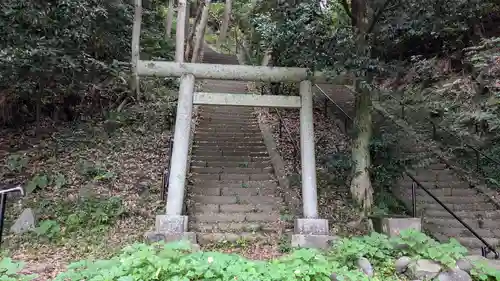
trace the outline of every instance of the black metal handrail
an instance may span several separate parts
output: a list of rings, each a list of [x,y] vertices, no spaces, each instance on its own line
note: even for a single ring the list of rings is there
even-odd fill
[[[451,215],[463,226],[467,229],[478,239],[485,245],[481,248],[482,256],[487,257],[489,253],[494,253],[495,259],[499,259],[500,255],[492,245],[490,244],[483,238],[470,226],[459,217],[447,206],[429,190],[425,187],[417,180],[416,180],[414,176],[407,172],[404,173],[411,178],[412,182],[412,205],[413,217],[417,217],[416,187],[418,186],[420,188],[425,192],[433,199]]]
[[[481,162],[481,157],[483,157],[493,164],[495,164],[500,167],[500,161],[493,158],[485,153],[481,151],[476,147],[470,144],[464,142],[463,146],[469,148],[474,151],[476,159],[476,171],[480,173],[482,173],[482,169],[480,164]],[[457,135],[442,127],[435,123],[435,121],[429,118],[425,118],[432,124],[433,130],[433,139],[437,139],[437,130],[443,131],[450,135],[450,136],[457,137]]]
[[[170,166],[171,166],[174,141],[174,137],[172,135],[169,139],[169,149],[166,167],[163,174],[162,183],[161,196],[160,194],[161,200],[165,201],[168,199],[166,198],[169,182]]]
[[[447,206],[428,189],[426,188],[409,173],[406,170],[405,172],[412,180],[412,213],[415,218],[417,214],[416,186],[420,187],[425,192],[441,206],[461,224],[467,229],[478,239],[485,245],[481,248],[482,256],[487,257],[489,253],[494,253],[495,259],[499,259],[500,255],[492,245],[490,244],[476,232],[465,222],[459,217]],[[346,120],[348,119],[352,121],[352,118],[336,103],[317,85],[316,86],[324,95],[328,97],[325,101],[331,100],[336,107],[340,109],[343,114],[347,117]],[[402,112],[404,115],[404,108]],[[348,86],[347,88],[352,91]],[[495,162],[496,160],[491,159]]]
[[[25,189],[20,185],[4,184],[0,184],[0,248],[2,243],[3,233],[5,214],[8,195],[8,194],[16,192],[19,192],[23,197],[25,194]]]
[[[283,119],[277,108],[274,109],[278,117],[279,125],[278,123],[279,138],[282,139],[283,133],[283,131],[285,131],[287,135],[288,141],[292,144],[293,148],[293,158],[292,156],[293,164],[293,169],[295,173],[299,173],[298,164],[298,156],[299,150],[300,152],[299,146],[294,139],[288,127],[283,124]]]
[[[497,160],[492,158],[488,155],[474,147],[468,144],[465,144],[466,147],[468,147],[474,151],[476,155],[476,170],[481,173],[482,173],[482,169],[480,164],[481,156],[488,160],[488,161],[493,163],[499,166],[500,168],[500,161]]]
[[[353,124],[353,118],[348,115],[342,108],[342,107],[335,102],[319,85],[315,84],[315,87],[326,97],[324,100],[324,106],[323,104],[324,110],[324,114],[326,118],[328,115],[328,103],[329,101],[340,111],[344,118],[343,117],[344,122],[344,126],[346,130],[350,127],[350,124]]]
[[[483,152],[478,148],[468,143],[467,143],[456,134],[438,125],[435,121],[428,117],[423,118],[430,123],[432,127],[432,139],[437,140],[438,130],[442,131],[455,138],[459,138],[463,146],[468,148],[474,151],[476,167],[475,168],[476,172],[484,176],[484,172],[481,166],[481,157],[496,165],[500,168],[500,161],[495,159]],[[403,100],[400,100],[399,103],[401,106],[401,118],[406,121],[405,108],[405,104]],[[388,93],[384,94],[398,101],[398,98]],[[380,100],[380,94],[379,97]]]

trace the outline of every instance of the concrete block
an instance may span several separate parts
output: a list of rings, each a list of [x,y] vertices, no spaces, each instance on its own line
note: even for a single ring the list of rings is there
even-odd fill
[[[33,229],[36,227],[36,219],[34,211],[30,208],[26,208],[21,214],[11,227],[10,231],[13,233],[17,234],[21,234]]]
[[[303,218],[301,219],[297,219],[295,220],[294,229],[294,233],[297,234],[303,234],[324,235],[329,235],[329,231],[328,220],[324,219],[313,219]]]
[[[380,232],[378,233],[383,233],[389,236],[398,236],[401,231],[408,229],[413,229],[418,231],[422,231],[422,222],[421,218],[403,217],[381,217],[379,218],[371,218],[374,226],[375,231]]]
[[[197,244],[196,235],[194,232],[172,233],[163,232],[155,231],[151,231],[145,233],[144,237],[146,241],[147,242],[152,243],[161,241],[165,241],[166,243],[171,242],[177,241],[186,240],[192,243],[193,244]]]
[[[156,224],[155,224],[157,233],[158,232],[175,233],[180,233],[187,232],[188,226],[188,216],[178,215],[157,215],[156,218]]]
[[[294,247],[309,248],[328,249],[331,245],[332,241],[338,240],[338,236],[324,235],[301,234],[293,234],[291,243],[293,248]]]

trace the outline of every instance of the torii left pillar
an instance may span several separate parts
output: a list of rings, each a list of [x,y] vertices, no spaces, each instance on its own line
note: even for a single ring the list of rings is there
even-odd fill
[[[193,101],[195,77],[191,74],[183,74],[180,79],[180,84],[175,125],[174,140],[170,162],[169,184],[167,197],[166,214],[157,216],[155,225],[156,231],[147,233],[146,236],[149,241],[169,241],[187,239],[196,244],[196,234],[188,231],[188,217],[182,214],[184,199],[187,173],[192,114],[193,110]],[[176,39],[175,62],[184,62],[184,57],[186,25],[182,24],[176,24]],[[177,23],[183,23],[188,21],[187,11],[188,7],[186,0],[179,0],[178,5]]]

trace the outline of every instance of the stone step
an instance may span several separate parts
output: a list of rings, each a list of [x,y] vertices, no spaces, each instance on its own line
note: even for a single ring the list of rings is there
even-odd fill
[[[248,151],[252,152],[267,151],[267,147],[264,145],[260,143],[241,144],[237,143],[228,144],[210,143],[204,143],[202,144],[197,143],[193,144],[192,148],[198,150],[204,150],[210,149],[219,150],[224,151],[222,150],[243,151]]]
[[[222,156],[200,155],[193,155],[192,154],[191,159],[195,161],[205,161],[209,164],[213,162],[230,162],[243,163],[248,163],[252,162],[257,163],[262,163],[266,162],[267,164],[270,160],[270,157],[268,155],[262,156]]]
[[[267,154],[267,149],[264,147],[259,146],[253,147],[250,146],[246,147],[232,147],[212,146],[192,146],[192,153],[194,154],[198,154],[198,152],[204,153],[204,152],[208,151],[221,152],[221,154],[224,154],[224,152],[232,153],[233,152],[239,152],[241,153],[246,152],[255,154],[256,153],[263,154]]]
[[[213,123],[216,123],[220,121],[220,123],[224,122],[236,124],[236,123],[249,124],[258,124],[257,119],[255,116],[248,114],[238,115],[234,114],[212,113],[205,113],[198,115],[197,121],[198,119],[200,122],[205,121],[209,121]],[[230,122],[233,121],[235,122]]]
[[[258,122],[253,120],[248,120],[247,123],[237,124],[239,123],[219,123],[209,122],[209,120],[203,119],[197,119],[197,126],[195,127],[206,128],[212,128],[216,129],[221,128],[230,128],[239,129],[243,127],[245,127],[259,129],[260,127]]]
[[[428,190],[437,197],[440,198],[444,196],[455,196],[470,197],[478,195],[478,191],[476,189],[470,188],[433,188]],[[429,196],[425,191],[419,188],[416,189],[416,194],[419,196]]]
[[[444,243],[449,241],[452,238],[456,239],[461,245],[465,247],[469,250],[469,254],[474,254],[481,255],[481,247],[485,246],[478,238],[474,237],[451,237],[447,235],[440,233],[434,233],[433,236],[439,241]],[[498,249],[499,248],[496,243],[498,243],[498,239],[493,237],[488,237],[484,238],[483,236],[483,239],[487,241],[486,242],[490,243],[490,245]]]
[[[278,211],[280,207],[275,204],[213,204],[195,203],[187,210],[191,215],[195,214],[204,213],[256,213],[270,213],[274,211]]]
[[[193,183],[193,187],[205,187],[209,188],[211,187],[244,188],[261,188],[266,189],[277,188],[277,184],[275,180],[253,181],[231,180],[208,180],[190,179]]]
[[[192,173],[203,174],[216,174],[221,173],[248,174],[255,174],[270,173],[272,172],[272,168],[257,168],[235,167],[224,167],[226,168],[220,167],[193,167],[192,165],[191,170]]]
[[[268,222],[266,223],[275,222],[279,222],[280,218],[279,213],[267,213],[263,212],[255,213],[234,213],[236,212],[228,213],[197,213],[191,216],[191,219],[194,224],[200,225],[206,223],[231,223],[238,222],[236,223],[253,222]]]
[[[192,198],[195,202],[205,204],[216,204],[220,205],[225,204],[248,204],[252,205],[259,204],[281,204],[283,200],[279,197],[267,196],[213,196],[193,195]]]
[[[230,106],[218,105],[216,106],[202,106],[202,107],[198,109],[203,112],[224,112],[235,113],[239,113],[243,112],[250,113],[254,111],[254,108],[250,107]],[[246,83],[244,82],[228,80],[217,80],[218,84],[222,86],[223,85],[230,85],[228,84],[237,85],[242,85]],[[240,92],[241,94],[245,94],[247,92]],[[211,80],[214,81],[216,80]]]
[[[203,137],[204,136],[215,137],[213,136],[222,137],[243,138],[247,138],[251,139],[257,137],[263,138],[260,134],[260,130],[259,132],[246,132],[242,130],[240,130],[236,132],[214,132],[198,131],[198,129],[195,133],[195,136]]]
[[[235,142],[231,140],[227,140],[227,141],[215,139],[216,140],[203,140],[199,139],[201,140],[196,140],[193,142],[193,146],[223,146],[227,147],[236,146],[243,146],[241,147],[250,146],[260,146],[265,147],[265,144],[262,139],[255,141],[243,141]]]
[[[463,246],[470,249],[476,249],[485,246],[478,238],[474,237],[457,237],[458,242]],[[499,239],[497,238],[487,237],[483,237],[484,240],[492,246],[496,248],[497,250],[499,247]]]
[[[444,188],[461,189],[471,189],[470,185],[469,183],[457,180],[458,181],[448,182],[424,181],[420,181],[419,183],[423,186],[428,189],[440,189]],[[400,181],[399,184],[402,188],[407,189],[411,189],[411,187],[413,183],[413,181],[408,178],[407,179]]]
[[[451,238],[468,237],[475,237],[472,233],[464,227],[458,228],[452,228],[448,226],[444,226],[433,224],[428,223],[424,223],[423,226],[426,230],[434,234],[440,235],[443,237]],[[486,237],[493,238],[496,236],[492,232],[486,229],[474,229],[479,236],[486,238]]]
[[[463,222],[467,224],[476,231],[484,230],[485,231],[500,231],[500,225],[497,220],[488,219],[484,219],[478,220],[480,219],[461,218]],[[455,228],[459,229],[466,230],[466,227],[459,222],[459,221],[454,218],[443,218],[431,217],[427,217],[423,219],[425,223],[437,225],[442,226],[446,226],[450,228]]]
[[[452,174],[453,176],[454,172],[454,171],[450,169],[432,169],[429,167],[423,167],[425,168],[421,168],[410,171],[411,174],[415,176],[424,176],[435,177],[441,175]],[[439,168],[440,168],[444,167],[441,165],[436,166]]]
[[[491,203],[473,203],[471,204],[445,204],[447,207],[453,211],[492,211],[497,210],[497,206]],[[421,210],[423,209],[428,210],[444,210],[444,208],[436,202],[437,203],[433,203],[428,202],[424,203],[417,204],[418,209]],[[412,200],[409,197],[408,200]]]
[[[258,122],[257,121],[253,121],[242,119],[238,119],[232,118],[228,119],[220,118],[210,118],[202,119],[198,118],[197,121],[196,128],[201,127],[209,126],[226,125],[234,127],[258,126]]]
[[[477,219],[478,217],[482,217],[483,219],[494,220],[500,220],[500,212],[498,211],[485,211],[479,212],[461,211],[457,211],[455,212],[454,212],[457,216],[463,219]],[[425,213],[425,217],[434,218],[453,218],[453,217],[450,213],[443,209],[441,210],[427,210]]]
[[[442,170],[437,172],[430,170],[432,171],[424,170],[419,170],[416,175],[413,175],[416,180],[420,182],[451,182],[460,181],[460,178],[456,175],[452,173],[447,170]]]
[[[267,150],[265,151],[253,151],[235,150],[231,150],[217,151],[213,150],[211,151],[203,150],[199,150],[194,152],[193,153],[200,156],[231,156],[252,157],[264,157],[268,156],[268,154]]]
[[[481,204],[486,203],[486,199],[482,196],[437,196],[435,195],[440,201],[446,205],[451,204],[476,204],[480,205]],[[418,196],[417,194],[417,202],[420,203],[433,203],[437,201],[428,195]]]
[[[273,171],[273,169],[272,165],[270,161],[254,162],[249,162],[245,161],[241,162],[235,162],[213,161],[209,162],[205,161],[191,161],[191,167],[224,167],[233,168],[237,167],[256,168],[269,169],[267,170]]]
[[[256,126],[250,125],[234,127],[218,127],[214,128],[213,126],[206,125],[202,126],[198,126],[195,131],[198,133],[218,133],[239,132],[251,133],[256,134],[260,134],[261,132],[260,128]]]
[[[192,172],[191,177],[196,180],[232,180],[251,181],[268,180],[272,179],[271,175],[269,173],[249,174],[230,173],[212,174],[201,174],[193,173]]]
[[[268,233],[275,233],[280,229],[280,225],[275,223],[263,222],[226,222],[217,222],[219,223],[214,223],[192,224],[189,228],[193,231],[204,233],[222,233],[226,232],[239,233],[246,233],[244,232],[253,233],[257,232]]]
[[[214,142],[227,143],[225,142],[234,143],[258,143],[263,142],[263,138],[260,134],[252,136],[218,136],[214,134],[215,135],[206,135],[206,136],[195,134],[194,137],[194,141],[205,140],[203,141],[210,142]]]
[[[235,195],[239,196],[260,195],[276,195],[277,189],[275,188],[252,188],[236,187],[238,188],[232,187],[203,187],[200,186],[191,188],[191,193],[195,195],[221,196],[231,196]]]
[[[254,112],[254,108],[244,107],[232,107],[234,108],[221,106],[219,107],[206,108],[202,108],[198,111],[200,112],[207,113],[227,113],[240,114],[245,113],[250,114]]]
[[[245,222],[246,218],[246,214],[244,213],[222,213],[218,212],[220,213],[199,213],[195,214],[190,217],[191,221],[196,224],[209,223],[214,223],[223,222],[227,223],[232,222]]]
[[[230,128],[239,128],[243,127],[260,128],[259,123],[256,117],[250,116],[215,116],[197,116],[196,121],[197,127],[204,127],[208,128],[210,127],[219,128],[223,128],[223,125],[227,125]]]
[[[256,241],[267,241],[269,238],[264,234],[257,232],[258,233],[250,232],[251,233],[244,232],[236,234],[237,233],[200,233],[202,232],[196,234],[197,241],[199,245],[208,245],[216,243],[226,242],[235,243],[241,241],[255,242]]]

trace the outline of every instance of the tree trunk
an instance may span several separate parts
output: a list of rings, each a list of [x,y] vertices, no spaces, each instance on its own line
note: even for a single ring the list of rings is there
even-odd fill
[[[371,211],[373,203],[373,189],[371,183],[369,170],[371,164],[370,151],[369,146],[372,134],[371,98],[369,92],[361,87],[361,79],[356,79],[355,84],[355,90],[356,94],[355,101],[356,110],[355,121],[356,135],[353,141],[352,147],[353,177],[351,183],[350,190],[355,201],[363,210],[366,215]]]
[[[200,53],[201,49],[203,46],[205,30],[208,22],[210,4],[211,0],[205,0],[205,4],[203,8],[203,13],[202,11],[201,19],[199,24],[196,28],[196,38],[195,36],[196,41],[193,50],[193,54],[191,60],[192,64],[196,62]]]
[[[350,190],[354,200],[362,209],[365,216],[370,213],[374,203],[373,198],[373,189],[371,184],[370,173],[371,158],[369,146],[371,141],[372,131],[371,100],[370,91],[361,83],[371,84],[371,80],[368,73],[364,73],[360,77],[356,77],[354,82],[355,102],[355,108],[356,114],[354,122],[355,134],[352,147],[352,162],[353,160],[352,173],[353,177],[351,181]],[[369,48],[367,47],[366,36],[370,25],[369,20],[371,13],[366,0],[352,0],[352,7],[353,23],[358,32],[357,39],[357,56],[364,57],[369,55]]]
[[[178,62],[184,62],[185,43],[184,38],[185,40],[185,32],[186,34],[185,25],[182,23],[186,21],[186,0],[179,0],[178,3],[177,15],[176,28],[176,38],[175,61]]]
[[[140,97],[139,78],[137,70],[137,64],[140,58],[140,38],[142,15],[142,0],[135,0],[135,8],[134,17],[132,38],[131,57],[131,62],[132,74],[130,78],[130,85],[132,93],[136,94],[138,101]]]
[[[192,56],[191,53],[195,43],[193,39],[196,31],[196,26],[200,24],[199,23],[201,19],[202,12],[204,7],[204,3],[199,3],[198,5],[195,19],[193,23],[193,28],[191,28],[188,37],[186,44],[186,48],[185,55],[186,59],[189,61]]]
[[[190,28],[191,28],[190,24],[191,12],[191,5],[190,0],[189,0],[187,1],[186,2],[186,10],[185,27],[185,38],[184,38],[186,41],[189,33]],[[191,27],[194,28],[194,27],[195,26]]]
[[[232,6],[232,1],[230,0],[226,0],[225,3],[224,16],[220,30],[219,39],[218,37],[217,44],[218,49],[225,40],[227,35],[231,14]]]
[[[168,8],[165,26],[165,37],[167,38],[171,38],[171,34],[173,22],[174,10],[174,0],[168,0]]]

